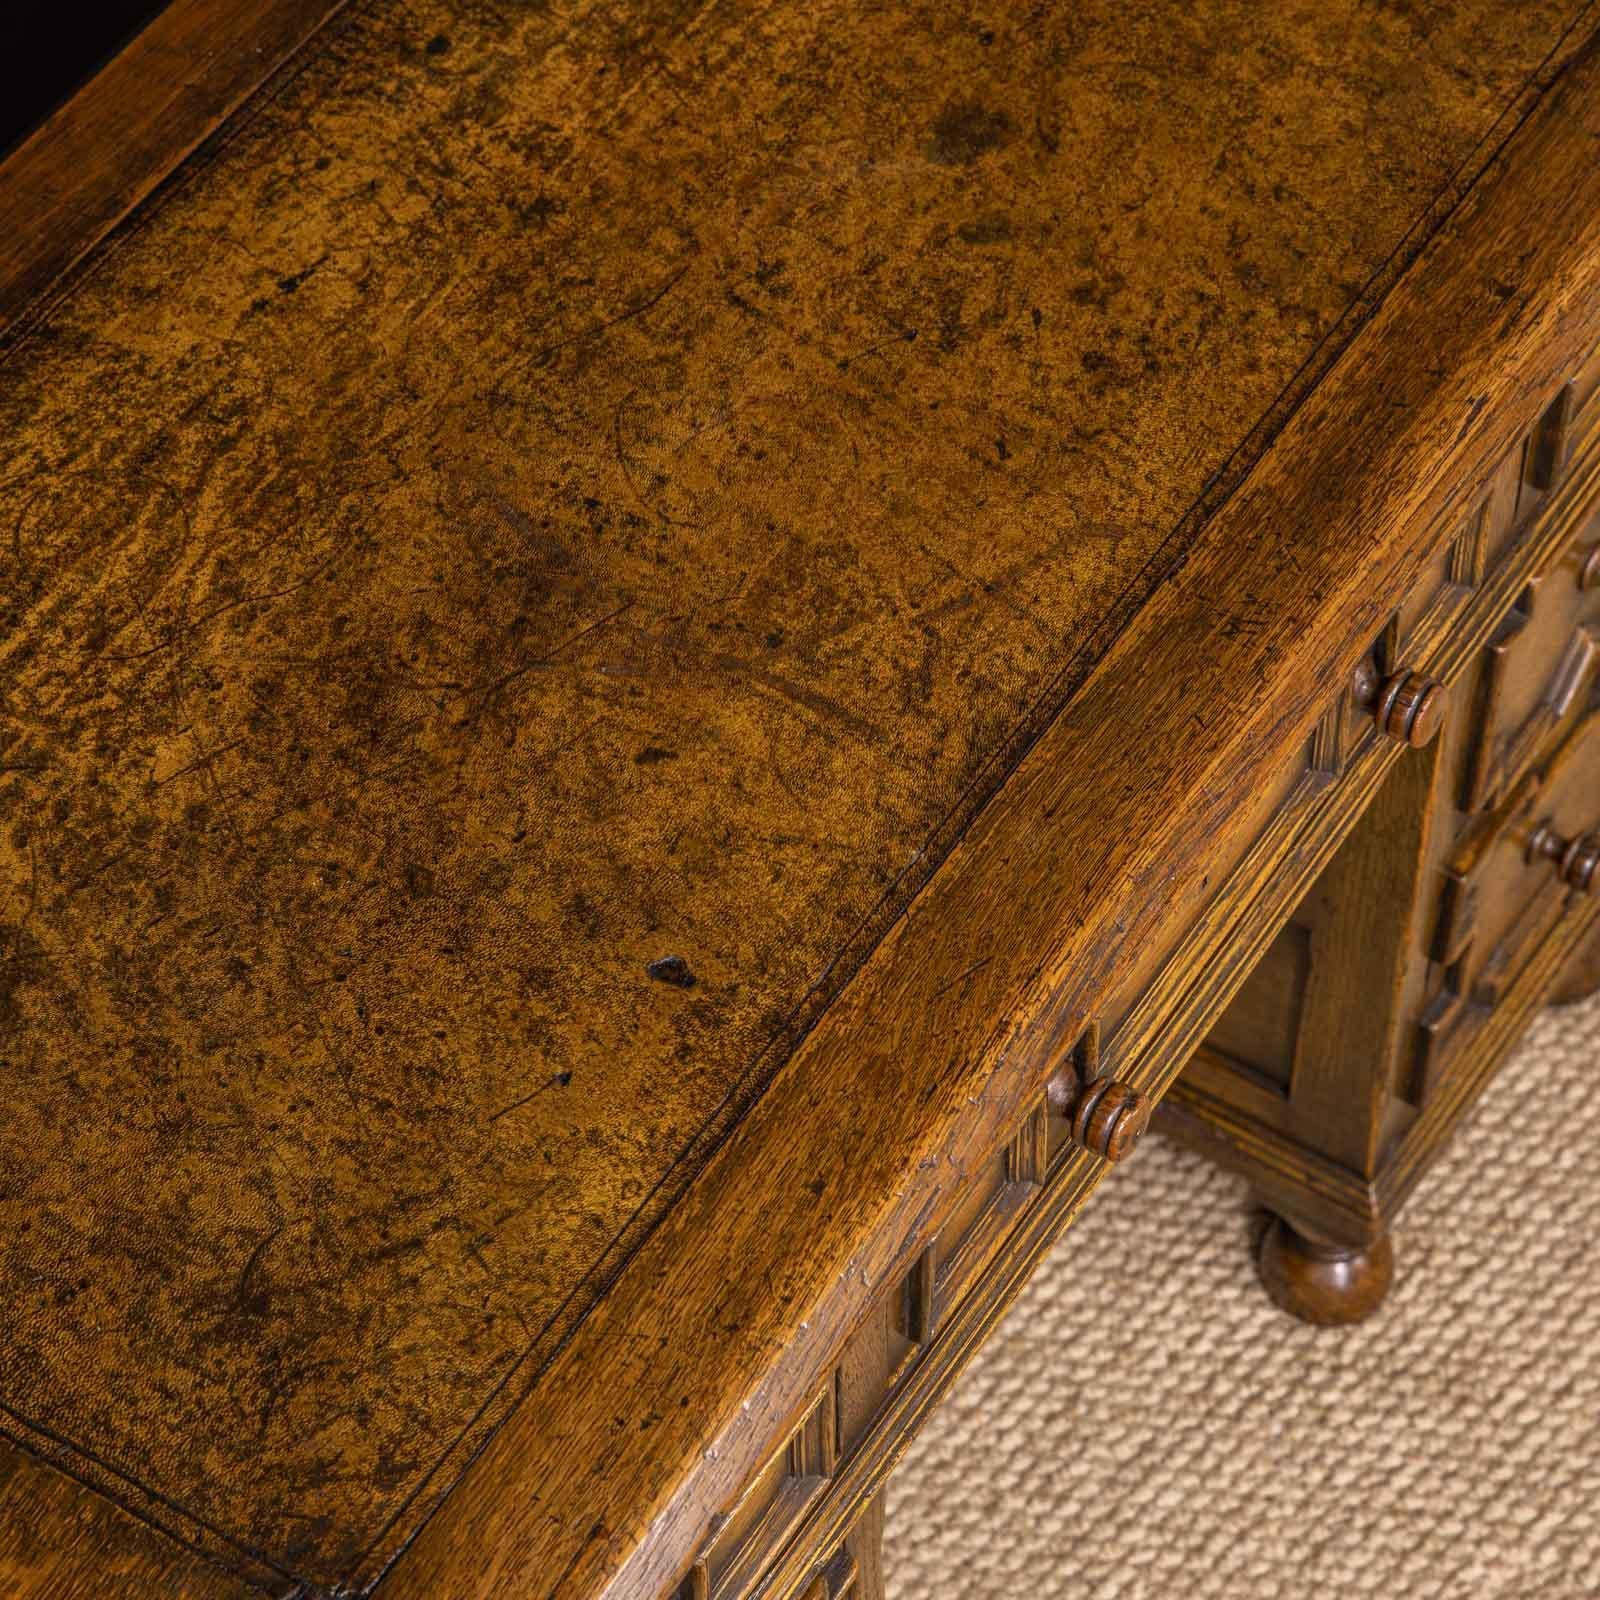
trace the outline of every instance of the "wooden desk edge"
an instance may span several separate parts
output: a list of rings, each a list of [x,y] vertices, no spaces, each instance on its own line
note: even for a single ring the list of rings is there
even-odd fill
[[[1156,930],[1175,864],[1203,872],[1226,836],[1234,788],[1262,761],[1295,748],[1446,531],[1441,520],[1480,486],[1600,327],[1600,65],[1592,38],[1393,293],[984,812],[917,900],[405,1551],[378,1588],[383,1597],[514,1595],[536,1578],[548,1596],[659,1595],[676,1581],[696,1539],[681,1486],[693,1475],[702,1498],[731,1494],[843,1344],[867,1300],[904,1268],[946,1174],[982,1157],[1042,1085],[1046,1061],[1019,1067],[1041,1038],[1065,1039],[1114,980],[1126,951]],[[1143,696],[1141,686],[1184,679],[1185,698]],[[1309,525],[1331,530],[1308,549],[1293,532]]]
[[[132,42],[0,162],[0,344],[23,325],[27,313],[40,309],[74,267],[341,9],[346,0],[174,0]]]
[[[1313,419],[1370,406],[1385,332],[1404,285],[1351,347],[1171,578],[1026,760],[752,1113],[631,1263],[620,1282],[425,1525],[379,1587],[383,1596],[513,1594],[541,1573],[551,1594],[654,1594],[675,1580],[685,1533],[673,1490],[689,1467],[715,1455],[709,1479],[735,1484],[752,1468],[782,1409],[799,1406],[807,1376],[832,1359],[861,1306],[917,1243],[914,1225],[948,1168],[978,1154],[1020,1109],[1024,1075],[1011,1066],[1036,1028],[1063,1033],[1116,974],[1120,951],[1151,930],[1150,920],[1117,930],[1126,883],[1157,884],[1176,850],[1197,864],[1226,804],[1191,798],[1224,794],[1245,753],[1286,750],[1304,736],[1332,683],[1327,663],[1366,641],[1365,620],[1391,609],[1445,508],[1510,442],[1517,395],[1538,394],[1597,327],[1593,311],[1559,319],[1562,304],[1600,286],[1600,181],[1574,182],[1597,206],[1552,205],[1549,184],[1598,138],[1600,95],[1591,44],[1464,205],[1474,215],[1545,189],[1521,211],[1566,214],[1562,277],[1530,290],[1506,342],[1467,353],[1388,438],[1319,436]],[[1366,588],[1366,563],[1344,566],[1309,620],[1285,605],[1188,667],[1194,692],[1217,696],[1204,728],[1190,721],[1193,703],[1138,707],[1139,672],[1163,669],[1238,606],[1243,543],[1253,559],[1286,545],[1282,504],[1312,504],[1330,477],[1348,476],[1355,438],[1368,448],[1362,466],[1388,465],[1356,520],[1374,542],[1404,549],[1381,596]],[[0,257],[0,334],[298,47],[296,43],[225,92],[148,178],[52,198],[47,178],[68,148],[67,107],[0,166],[0,196],[34,194],[80,220],[76,241],[48,259],[38,238]],[[571,1443],[606,1433],[594,1425],[606,1398],[584,1380],[609,1345],[640,1396],[653,1372],[698,1370],[709,1402],[644,1433],[620,1429],[587,1459]],[[955,947],[940,927],[970,926],[973,898],[1043,943],[1015,940],[945,1007],[931,1005]],[[874,1212],[832,1212],[845,1156],[875,1147],[931,1163]],[[1050,833],[1064,792],[1087,771],[1106,793],[1129,786],[1114,840],[1092,810],[1065,819],[1045,855],[1053,880],[1034,880],[1018,851]],[[1469,236],[1449,226],[1404,281],[1430,271],[1433,315],[1450,286],[1467,293],[1486,221]],[[1453,393],[1496,393],[1474,430],[1428,427]],[[720,1274],[732,1332],[707,1349],[689,1312],[710,1304]],[[283,0],[272,15],[301,17],[307,39],[343,0]],[[740,1297],[767,1271],[789,1292],[777,1317]],[[572,1463],[593,1459],[627,1515],[606,1521],[604,1501]],[[825,1195],[797,1212],[792,1191],[832,1159]],[[752,1205],[761,1227],[706,1234],[706,1221]],[[1259,715],[1230,715],[1223,702],[1236,683],[1250,683]],[[779,1381],[746,1413],[778,1346],[788,1350]],[[177,0],[169,16],[215,13],[217,0]],[[884,1259],[867,1254],[866,1240],[897,1239]],[[1050,947],[1057,956],[1043,969],[1024,953]],[[994,1017],[1025,1018],[1026,1027],[996,1028]],[[1576,97],[1584,115],[1561,118]]]
[[[298,1600],[299,1586],[258,1566],[246,1574],[226,1570],[167,1531],[55,1467],[4,1433],[0,1433],[0,1593],[11,1600],[35,1596],[58,1600],[105,1600],[111,1596],[156,1597],[166,1600],[258,1600],[265,1593],[283,1600]]]

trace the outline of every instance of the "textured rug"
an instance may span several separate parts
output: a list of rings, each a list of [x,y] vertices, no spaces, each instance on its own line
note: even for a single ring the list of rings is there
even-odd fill
[[[1543,1013],[1443,1159],[1416,1190],[1396,1231],[1397,1283],[1372,1322],[1344,1331],[1306,1329],[1273,1309],[1257,1287],[1248,1251],[1254,1217],[1244,1184],[1158,1138],[1103,1186],[909,1452],[889,1486],[886,1560],[891,1600],[1026,1596],[1041,1600],[1297,1600],[1304,1596],[1381,1596],[1389,1600],[1587,1600],[1600,1595],[1600,1092],[1600,1003]]]

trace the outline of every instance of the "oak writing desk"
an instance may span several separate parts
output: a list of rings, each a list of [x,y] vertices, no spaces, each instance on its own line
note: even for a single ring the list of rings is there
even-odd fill
[[[1407,8],[1132,0],[976,14],[952,7],[519,5],[503,0],[256,6],[180,0],[107,71],[6,161],[0,377],[0,1285],[0,1588],[24,1596],[879,1596],[879,1488],[899,1449],[1150,1112],[1247,1173],[1280,1218],[1262,1259],[1268,1288],[1302,1317],[1350,1321],[1382,1297],[1391,1214],[1538,1002],[1594,982],[1600,815],[1600,73],[1591,8],[1571,0]],[[1114,1330],[1059,1356],[1091,1427],[1121,1404]],[[1086,1485],[1051,1484],[1040,1514],[1081,1514]]]

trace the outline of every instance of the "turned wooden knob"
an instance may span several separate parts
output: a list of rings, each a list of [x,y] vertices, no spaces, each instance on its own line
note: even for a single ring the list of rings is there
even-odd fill
[[[1084,1084],[1072,1068],[1055,1077],[1048,1086],[1047,1095],[1051,1109],[1069,1121],[1072,1142],[1110,1161],[1119,1161],[1131,1151],[1148,1127],[1152,1109],[1150,1098],[1117,1079],[1097,1076]]]
[[[1529,839],[1528,860],[1547,859],[1555,863],[1559,880],[1570,889],[1584,894],[1593,893],[1600,884],[1600,831],[1589,832],[1570,839],[1563,838],[1548,822],[1542,822]]]
[[[1371,709],[1379,732],[1412,748],[1422,748],[1434,738],[1442,725],[1448,702],[1448,692],[1443,682],[1403,669],[1381,680],[1369,663],[1364,662],[1357,672],[1354,687],[1356,702]]]

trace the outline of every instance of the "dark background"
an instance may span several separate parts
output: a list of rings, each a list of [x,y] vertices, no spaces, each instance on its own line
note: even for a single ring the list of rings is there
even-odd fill
[[[9,150],[167,4],[169,0],[0,0],[0,157]]]

